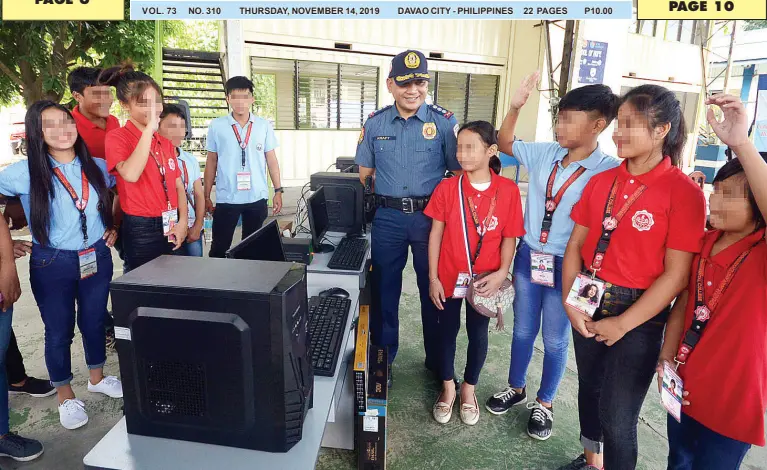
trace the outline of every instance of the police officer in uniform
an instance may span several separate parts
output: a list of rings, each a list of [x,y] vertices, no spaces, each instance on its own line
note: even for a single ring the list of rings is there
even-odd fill
[[[419,51],[409,50],[399,54],[392,60],[387,87],[396,102],[371,114],[365,123],[358,142],[356,161],[360,168],[360,177],[364,185],[368,176],[374,177],[374,190],[377,209],[372,228],[372,292],[373,300],[370,329],[372,344],[388,348],[389,365],[389,386],[391,386],[391,365],[397,353],[399,324],[398,313],[402,282],[402,273],[408,258],[408,247],[412,252],[420,296],[426,368],[437,373],[440,350],[437,327],[437,311],[429,298],[428,241],[432,220],[422,213],[433,191],[448,170],[457,171],[461,169],[456,157],[458,122],[451,112],[438,106],[425,104],[430,78],[426,57]]]

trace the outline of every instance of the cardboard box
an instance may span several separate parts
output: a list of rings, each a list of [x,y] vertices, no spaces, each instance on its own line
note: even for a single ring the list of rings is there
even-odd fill
[[[369,355],[368,388],[367,410],[357,416],[355,426],[358,457],[358,470],[386,470],[386,451],[388,380],[388,357],[386,349],[371,346]]]
[[[369,305],[361,305],[357,325],[354,366],[355,413],[355,414],[364,413],[367,409],[368,360],[369,336]]]

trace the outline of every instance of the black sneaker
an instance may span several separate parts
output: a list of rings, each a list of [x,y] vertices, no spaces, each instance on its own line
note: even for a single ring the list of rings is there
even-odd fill
[[[56,390],[49,380],[44,380],[33,377],[27,377],[27,378],[23,386],[16,386],[9,384],[8,389],[9,394],[13,395],[26,394],[36,398],[41,398],[50,396],[57,392]]]
[[[518,404],[525,403],[527,399],[525,387],[520,394],[517,392],[510,386],[489,398],[486,403],[486,409],[491,413],[495,415],[500,415],[504,414],[512,407]]]
[[[553,409],[547,408],[542,405],[537,401],[536,401],[527,406],[532,410],[528,423],[527,430],[528,435],[533,438],[538,440],[545,441],[551,437],[553,425]]]
[[[565,465],[558,468],[557,470],[598,470],[597,467],[588,464],[585,456],[586,455],[582,454],[571,462]]]
[[[106,330],[106,341],[105,345],[107,350],[114,350],[116,346],[116,343],[115,332],[114,328],[110,328]]]
[[[15,460],[24,462],[33,460],[41,455],[44,451],[42,444],[38,441],[22,437],[15,433],[10,432],[0,439],[0,457],[9,457]]]

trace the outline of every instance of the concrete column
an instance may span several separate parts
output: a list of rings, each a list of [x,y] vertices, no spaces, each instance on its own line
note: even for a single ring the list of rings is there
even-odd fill
[[[226,20],[224,25],[225,67],[226,79],[236,76],[249,76],[245,69],[245,51],[244,38],[242,24],[241,20]]]

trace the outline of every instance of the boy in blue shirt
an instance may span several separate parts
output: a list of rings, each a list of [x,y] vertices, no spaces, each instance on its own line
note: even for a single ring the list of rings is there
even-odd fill
[[[239,75],[228,80],[225,85],[227,101],[232,109],[232,114],[214,119],[209,126],[207,137],[207,159],[204,181],[204,193],[206,210],[213,214],[212,240],[210,256],[222,258],[230,247],[238,221],[242,217],[243,224],[242,235],[243,239],[261,227],[267,216],[267,199],[269,193],[266,176],[267,169],[274,187],[273,211],[275,215],[282,210],[282,191],[280,173],[275,150],[278,144],[273,128],[269,122],[249,112],[254,101],[252,81]],[[216,206],[210,198],[214,179],[216,186]]]
[[[536,401],[528,407],[532,409],[527,431],[532,438],[544,441],[551,436],[553,425],[553,411],[552,402],[565,371],[571,325],[562,302],[562,261],[567,243],[574,226],[569,213],[591,177],[619,165],[619,159],[602,153],[597,140],[617,114],[618,98],[606,85],[590,85],[572,90],[560,100],[556,130],[557,142],[527,143],[514,140],[514,132],[521,109],[527,101],[539,78],[538,71],[525,79],[512,98],[509,111],[499,131],[499,150],[515,158],[528,169],[529,183],[525,213],[525,236],[519,245],[513,268],[515,290],[513,335],[508,387],[487,399],[486,407],[493,415],[505,414],[512,406],[527,402],[526,374],[532,355],[534,342],[543,323],[544,358],[542,378]]]

